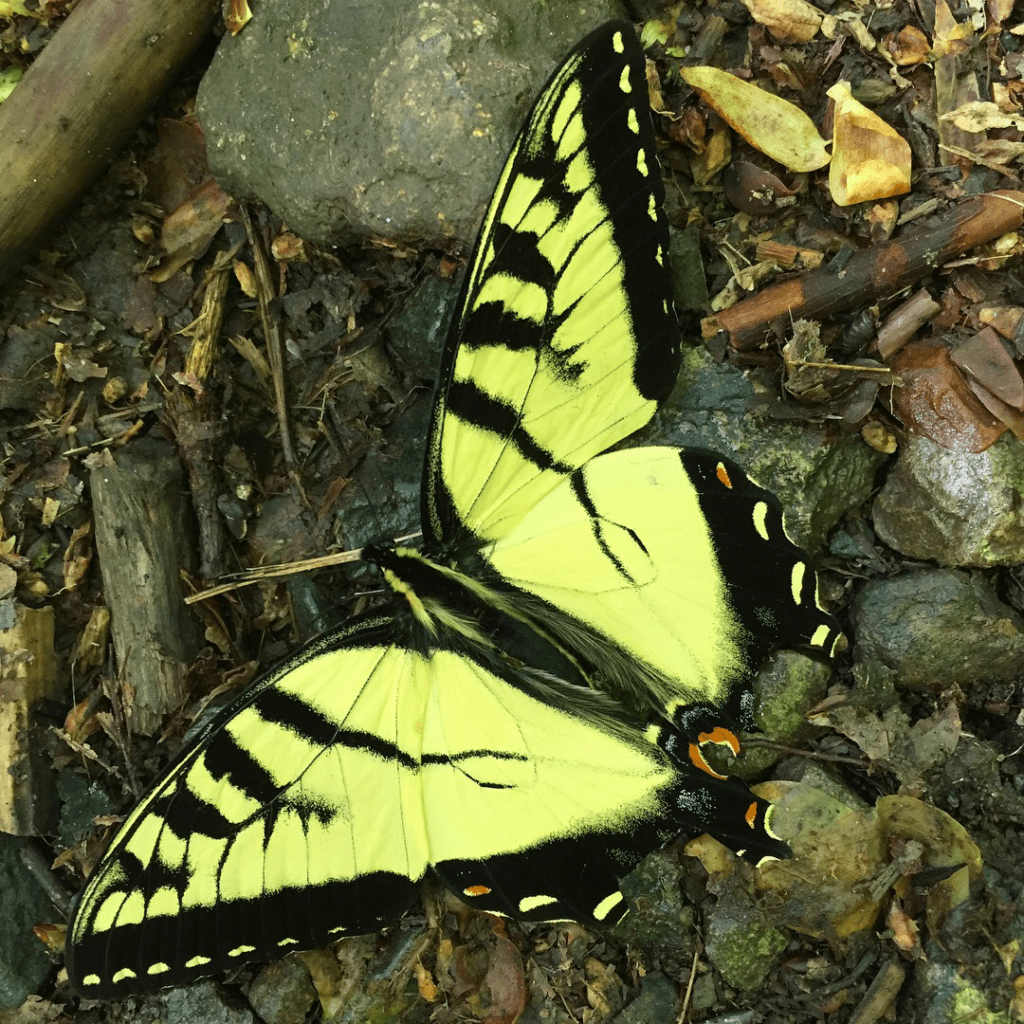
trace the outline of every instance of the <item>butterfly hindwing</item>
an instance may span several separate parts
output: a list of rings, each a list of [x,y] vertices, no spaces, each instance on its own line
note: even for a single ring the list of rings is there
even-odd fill
[[[377,702],[394,695],[390,685],[377,692],[370,685],[381,666],[380,650],[393,629],[387,620],[344,631],[308,648],[253,686],[181,754],[123,825],[82,893],[69,934],[67,964],[72,983],[85,994],[98,998],[186,981],[257,957],[274,958],[296,948],[310,948],[347,931],[376,931],[406,907],[426,867],[426,849],[396,832],[408,794],[400,758],[384,736],[359,730],[353,711],[373,720],[386,712]],[[328,684],[344,683],[332,708],[318,708]],[[331,658],[340,661],[341,680],[322,668]],[[360,689],[367,693],[367,702],[359,708]],[[348,723],[341,737],[338,722]]]
[[[773,648],[806,646],[830,654],[839,634],[836,622],[818,606],[815,574],[805,554],[786,537],[778,499],[751,482],[733,462],[709,452],[652,446],[633,448],[601,455],[563,481],[527,513],[512,531],[485,549],[483,556],[501,584],[513,588],[524,607],[534,598],[543,603],[530,613],[585,663],[597,666],[604,684],[632,704],[643,703],[656,715],[677,704],[708,702],[724,708],[744,729],[752,726],[751,714],[741,706],[740,695],[749,693],[752,675]]]
[[[679,364],[679,335],[670,306],[671,285],[667,260],[668,231],[662,207],[663,193],[651,122],[643,52],[630,25],[612,22],[586,38],[551,78],[514,144],[488,210],[467,275],[445,351],[429,437],[423,492],[423,532],[435,544],[499,537],[560,480],[600,452],[645,424],[674,384]]]

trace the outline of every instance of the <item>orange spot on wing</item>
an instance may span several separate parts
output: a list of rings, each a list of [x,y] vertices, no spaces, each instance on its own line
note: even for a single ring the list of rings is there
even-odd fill
[[[723,779],[727,777],[720,774],[713,770],[704,758],[697,743],[691,743],[689,746],[689,756],[692,763],[695,767],[717,779]]]
[[[729,476],[728,471],[724,464],[718,463],[716,470],[716,474],[719,481],[722,485],[732,490],[732,482]]]
[[[731,749],[734,755],[739,753],[740,745],[737,736],[730,730],[722,726],[718,726],[711,730],[701,733],[698,737],[698,742],[701,744],[710,742],[716,744],[727,746]]]
[[[755,828],[758,815],[758,807],[755,801],[748,806],[745,816],[746,823],[751,829]]]
[[[484,885],[476,885],[468,887],[463,890],[464,895],[472,897],[473,896],[481,896],[489,894],[492,890],[490,888]]]

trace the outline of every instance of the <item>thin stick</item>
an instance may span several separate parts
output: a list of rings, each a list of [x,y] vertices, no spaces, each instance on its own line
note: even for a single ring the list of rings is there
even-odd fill
[[[294,562],[254,567],[235,574],[230,574],[226,581],[213,587],[205,589],[185,597],[185,604],[192,604],[269,579],[292,575],[316,569],[355,562],[362,559],[363,548],[314,557]],[[395,544],[402,544],[420,537],[419,532],[396,538]]]

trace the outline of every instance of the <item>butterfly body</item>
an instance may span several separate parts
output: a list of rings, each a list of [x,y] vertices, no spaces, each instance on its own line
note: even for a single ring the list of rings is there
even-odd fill
[[[769,807],[737,780],[712,771],[701,751],[710,742],[738,748],[737,730],[753,726],[751,677],[773,647],[803,645],[830,654],[839,631],[817,604],[815,577],[807,559],[785,536],[779,503],[729,462],[711,453],[661,446],[612,449],[649,420],[674,385],[681,350],[670,302],[667,238],[642,53],[629,25],[612,23],[585,38],[549,80],[513,147],[481,229],[443,357],[427,445],[422,491],[423,548],[381,543],[363,552],[393,591],[390,603],[323,635],[256,682],[186,747],[124,822],[85,888],[69,931],[66,966],[75,988],[97,998],[150,989],[382,927],[400,914],[430,871],[472,907],[522,919],[613,923],[626,911],[618,882],[642,857],[685,829],[708,830],[753,862],[788,852],[770,828]]]

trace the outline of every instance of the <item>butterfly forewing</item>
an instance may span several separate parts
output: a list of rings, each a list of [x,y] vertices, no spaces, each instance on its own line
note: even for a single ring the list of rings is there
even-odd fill
[[[671,308],[663,193],[651,125],[644,57],[630,26],[616,22],[597,31],[558,69],[535,106],[514,145],[484,221],[445,350],[430,433],[423,489],[423,529],[434,543],[500,537],[564,477],[647,422],[675,382],[679,361],[679,338]]]
[[[89,881],[70,927],[67,966],[74,987],[94,998],[165,986],[247,962],[324,944],[343,935],[377,931],[406,908],[420,879],[431,867],[467,902],[507,915],[597,921],[621,917],[618,877],[673,831],[677,773],[656,745],[600,730],[584,719],[551,707],[516,685],[516,674],[492,655],[461,640],[433,648],[400,613],[348,626],[309,647],[253,687],[189,748],[130,816]]]

